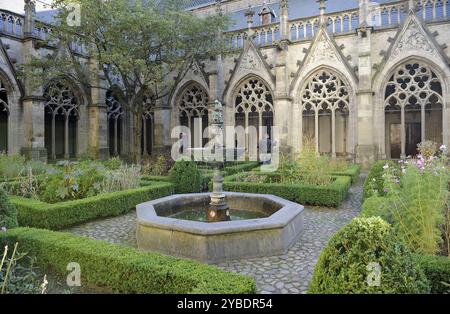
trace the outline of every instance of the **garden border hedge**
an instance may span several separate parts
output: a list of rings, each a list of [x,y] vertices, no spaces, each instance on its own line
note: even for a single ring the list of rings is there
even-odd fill
[[[413,254],[413,258],[420,266],[424,272],[430,284],[432,294],[445,294],[450,293],[450,286],[446,286],[442,283],[445,282],[450,285],[450,258],[445,256],[422,255],[418,254]]]
[[[115,292],[126,293],[160,293],[177,294],[194,293],[235,294],[256,293],[255,279],[241,275],[224,271],[214,266],[204,264],[191,260],[177,258],[151,252],[145,253],[132,248],[64,233],[40,229],[16,228],[0,234],[0,239],[11,246],[17,241],[19,251],[36,257],[37,265],[63,276],[67,275],[67,265],[71,262],[77,262],[81,267],[81,281],[99,287],[106,287]]]
[[[321,186],[306,184],[291,184],[267,183],[234,182],[235,178],[241,174],[235,174],[237,175],[229,176],[224,178],[223,187],[225,191],[275,195],[283,198],[292,201],[302,204],[337,207],[346,199],[351,183],[350,177],[346,176],[332,176],[335,180],[330,184],[325,186]]]
[[[352,184],[356,182],[358,179],[361,171],[361,167],[360,166],[356,164],[352,164],[344,171],[340,171],[332,172],[331,175],[338,176],[348,176],[351,178]]]
[[[96,196],[83,199],[63,202],[54,204],[50,204],[36,200],[19,197],[11,197],[11,203],[17,207],[19,225],[23,227],[32,227],[56,230],[101,217],[116,216],[124,213],[135,207],[137,204],[173,194],[173,187],[172,183],[156,182],[149,185],[135,189],[101,194]]]

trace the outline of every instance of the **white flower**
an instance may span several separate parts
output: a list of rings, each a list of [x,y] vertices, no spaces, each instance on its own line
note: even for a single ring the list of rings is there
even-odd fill
[[[0,231],[2,232],[6,232],[7,231],[6,227],[1,227]]]
[[[444,145],[441,145],[440,148],[441,152],[445,152],[447,149],[448,148]]]
[[[44,278],[42,283],[40,287],[41,289],[41,294],[46,294],[47,292],[48,281],[47,280],[47,275],[44,275]]]
[[[387,164],[386,163],[384,167],[383,165],[383,169],[385,170],[389,169],[389,165]]]

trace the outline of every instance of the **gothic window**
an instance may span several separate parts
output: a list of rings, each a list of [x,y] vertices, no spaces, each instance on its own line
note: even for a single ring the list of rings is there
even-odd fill
[[[49,155],[49,159],[63,158],[66,159],[76,157],[76,142],[77,124],[79,116],[79,102],[72,89],[60,81],[53,81],[44,89],[45,109],[45,142]]]
[[[428,139],[441,145],[443,141],[443,94],[441,82],[429,66],[421,62],[410,62],[399,66],[391,77],[386,85],[385,92],[385,108],[386,144],[387,155],[393,158],[403,158],[417,153],[417,144]]]
[[[143,112],[142,118],[143,122],[142,124],[141,151],[144,156],[151,155],[152,153],[154,142],[154,119],[155,101],[153,97],[149,94],[144,97]]]
[[[302,132],[305,139],[314,140],[317,151],[321,153],[330,153],[334,157],[338,155],[345,155],[348,151],[347,147],[350,97],[348,87],[338,75],[331,71],[327,70],[322,70],[317,72],[309,78],[304,87],[301,94]]]
[[[109,144],[110,156],[119,156],[122,152],[122,136],[123,122],[124,112],[122,107],[116,96],[111,90],[108,90],[106,94],[107,115],[108,119],[108,136]]]
[[[6,89],[2,81],[0,79],[0,152],[7,152],[8,150],[8,121],[9,113],[8,98],[8,94]]]
[[[207,93],[200,85],[193,83],[186,87],[182,93],[177,105],[180,119],[180,124],[186,127],[190,130],[190,134],[188,134],[191,143],[191,147],[202,147],[207,143],[208,139],[203,137],[204,131],[208,126],[208,103],[209,99]]]
[[[245,138],[236,142],[237,148],[245,148],[247,155],[253,159],[256,152],[255,147],[259,147],[263,150],[262,153],[270,152],[271,150],[273,119],[274,110],[273,107],[273,96],[267,85],[263,81],[258,78],[249,78],[240,85],[235,100],[235,126],[242,126],[245,130]],[[260,147],[262,143],[266,143],[265,147]],[[238,143],[241,141],[245,143]]]

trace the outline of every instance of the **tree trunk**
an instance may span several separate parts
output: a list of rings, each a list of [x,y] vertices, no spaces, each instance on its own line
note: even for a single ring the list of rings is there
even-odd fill
[[[138,111],[134,113],[135,125],[135,134],[133,152],[133,161],[136,163],[140,163],[142,154],[141,149],[142,128],[142,113]]]

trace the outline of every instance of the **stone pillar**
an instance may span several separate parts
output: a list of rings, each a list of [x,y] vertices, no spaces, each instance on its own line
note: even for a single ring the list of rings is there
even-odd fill
[[[109,159],[108,128],[108,124],[106,100],[106,93],[104,88],[91,88],[90,93],[92,102],[88,108],[89,129],[88,146],[88,153],[100,159]],[[91,60],[91,73],[98,73],[95,84],[96,86],[100,86],[105,82],[101,82],[97,62]]]
[[[24,136],[23,147],[20,149],[22,154],[31,159],[36,160],[47,161],[47,150],[45,146],[45,115],[43,93],[42,88],[35,88],[35,84],[28,79],[24,79],[24,83],[25,95],[22,99],[23,109],[23,116]],[[35,40],[33,34],[35,7],[34,2],[30,0],[25,0],[25,7],[24,36],[22,50],[22,58],[24,64],[30,63],[33,57],[38,56],[38,52],[34,47]]]
[[[292,148],[289,139],[292,132],[292,100],[289,96],[289,76],[287,66],[289,42],[288,37],[287,21],[288,19],[288,8],[287,1],[282,1],[280,4],[280,25],[282,25],[281,39],[278,48],[275,69],[276,83],[276,87],[274,101],[274,126],[279,130],[274,134],[278,134],[278,138],[274,138],[278,145],[281,153],[288,154],[291,152]]]
[[[359,57],[358,73],[359,77],[359,84],[357,94],[357,106],[356,110],[357,118],[356,125],[357,143],[355,151],[356,155],[356,162],[361,165],[363,169],[367,169],[377,160],[377,151],[374,140],[376,135],[385,130],[376,130],[373,122],[374,114],[374,95],[372,89],[372,70],[371,47],[371,39],[372,27],[367,24],[368,8],[368,1],[364,0],[360,0],[360,26],[357,30],[358,37]]]
[[[153,150],[153,154],[159,154],[171,151],[171,146],[172,142],[171,135],[172,129],[170,128],[171,124],[171,108],[162,100],[158,100],[155,107],[154,112],[154,135]]]

